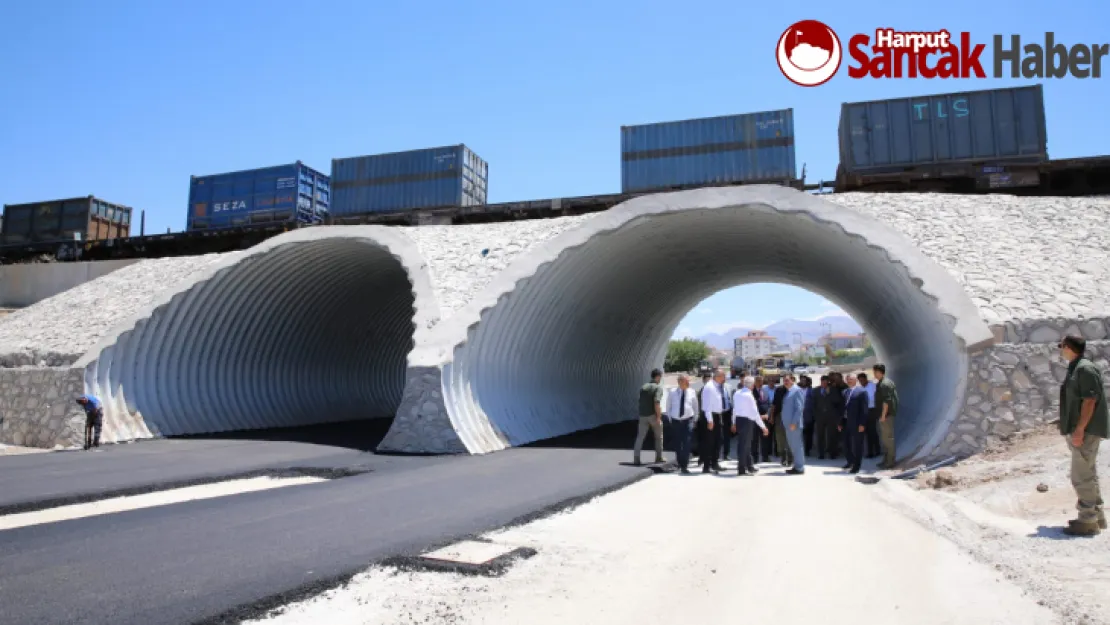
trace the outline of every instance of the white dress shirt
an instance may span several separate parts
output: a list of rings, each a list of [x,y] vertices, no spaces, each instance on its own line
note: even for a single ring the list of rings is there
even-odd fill
[[[673,419],[687,420],[696,417],[697,413],[697,399],[696,392],[691,388],[687,388],[684,394],[681,388],[675,388],[669,395],[667,409],[667,416]],[[679,411],[681,406],[681,414]]]
[[[758,407],[753,393],[748,388],[742,388],[733,395],[733,407],[732,418],[734,426],[741,419],[747,419],[759,425],[765,429],[758,411]]]
[[[875,395],[877,387],[874,381],[869,381],[865,388],[867,393],[868,401],[868,408],[870,409],[875,407]]]
[[[703,415],[709,420],[711,417],[711,413],[718,413],[723,412],[723,403],[721,393],[716,383],[711,381],[702,388],[701,395],[701,403]]]

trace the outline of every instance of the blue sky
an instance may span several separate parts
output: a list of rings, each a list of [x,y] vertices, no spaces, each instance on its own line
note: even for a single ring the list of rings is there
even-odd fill
[[[1045,13],[1043,4],[1026,1],[1003,4],[940,1],[927,4],[862,1],[839,3],[800,1],[777,6],[718,1],[662,2],[418,2],[242,0],[210,1],[42,1],[8,3],[0,29],[0,165],[4,172],[0,203],[15,203],[91,194],[146,211],[147,232],[183,229],[189,176],[300,161],[327,172],[332,158],[465,142],[489,163],[490,202],[615,192],[619,187],[619,126],[632,124],[794,107],[799,165],[806,163],[809,180],[833,178],[837,161],[836,130],[840,102],[1014,85],[1019,81],[848,80],[844,63],[839,76],[815,90],[794,86],[779,73],[773,55],[781,31],[799,18],[824,20],[844,39],[885,26],[906,30],[967,30],[984,43],[997,32],[1039,41],[1050,27],[1064,43],[1110,41],[1110,4],[1104,0],[1070,0],[1064,10]],[[1049,151],[1054,158],[1110,153],[1105,113],[1110,97],[1109,77],[1098,80],[1050,80],[1046,87]],[[763,314],[812,318],[828,303],[800,296],[786,311]],[[696,323],[728,324],[731,307],[705,304],[715,312],[697,315]]]
[[[721,333],[736,327],[755,329],[762,328],[782,319],[814,320],[827,316],[848,314],[837,306],[823,297],[800,288],[783,284],[758,283],[739,286],[721,291],[705,299],[690,312],[674,331],[674,337],[699,336],[709,333]]]

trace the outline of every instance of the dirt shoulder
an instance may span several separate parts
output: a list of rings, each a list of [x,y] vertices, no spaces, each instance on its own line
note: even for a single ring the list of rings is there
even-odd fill
[[[1013,437],[999,446],[948,468],[918,476],[914,482],[883,481],[884,494],[904,511],[987,562],[1038,598],[1039,602],[1064,616],[1066,622],[1093,625],[1110,625],[1110,532],[1091,538],[1073,538],[1062,534],[1062,528],[1076,515],[1075,498],[1068,475],[1070,456],[1062,436],[1051,426]],[[1100,475],[1110,475],[1110,448],[1104,445],[1098,462]]]

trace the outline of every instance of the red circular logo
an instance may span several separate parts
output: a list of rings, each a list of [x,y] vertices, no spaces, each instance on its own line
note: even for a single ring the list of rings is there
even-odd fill
[[[814,87],[823,84],[832,78],[838,71],[842,60],[842,50],[839,38],[832,29],[822,22],[815,20],[803,20],[793,24],[784,31],[778,41],[776,52],[776,60],[780,70],[787,79],[801,87]]]

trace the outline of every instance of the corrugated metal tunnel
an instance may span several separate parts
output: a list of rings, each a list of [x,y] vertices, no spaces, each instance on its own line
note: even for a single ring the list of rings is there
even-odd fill
[[[343,236],[339,229],[327,233],[304,231],[278,237],[179,293],[122,334],[89,366],[86,376],[107,405],[105,431],[121,439],[294,426],[394,416],[406,381],[406,358],[413,345],[416,299],[411,271],[420,271],[420,265],[407,267],[378,237]]]
[[[751,282],[781,282],[799,286],[825,296],[845,309],[869,332],[903,398],[898,423],[899,455],[905,457],[939,442],[962,405],[969,344],[989,340],[991,336],[966,294],[947,272],[922,256],[906,238],[852,211],[788,189],[760,188],[705,190],[652,196],[630,201],[547,243],[523,264],[506,270],[507,277],[469,311],[437,329],[446,335],[467,330],[467,340],[456,342],[450,362],[443,368],[447,404],[466,448],[485,452],[636,417],[636,391],[653,367],[661,365],[669,337],[683,316],[704,298],[724,288]],[[762,304],[756,300],[733,312],[738,319],[747,317]]]

